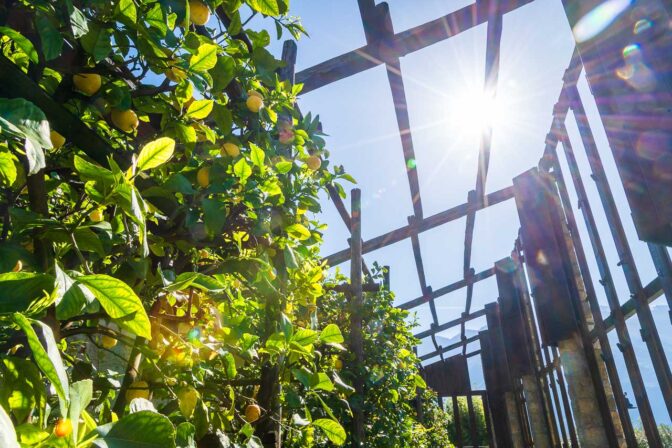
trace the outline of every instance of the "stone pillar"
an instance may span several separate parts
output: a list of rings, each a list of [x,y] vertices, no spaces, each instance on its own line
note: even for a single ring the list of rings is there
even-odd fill
[[[525,448],[523,433],[523,429],[520,424],[519,417],[519,413],[516,405],[516,401],[514,396],[514,392],[505,392],[504,395],[507,411],[507,415],[508,423],[514,448]]]
[[[534,374],[532,374],[522,376],[522,381],[529,417],[532,434],[535,448],[552,448],[551,437],[546,417],[542,394]]]
[[[580,338],[578,334],[572,337],[559,341],[558,346],[561,361],[569,392],[572,411],[576,424],[577,434],[582,448],[601,448],[609,446],[597,402],[597,398],[585,356],[585,352]]]

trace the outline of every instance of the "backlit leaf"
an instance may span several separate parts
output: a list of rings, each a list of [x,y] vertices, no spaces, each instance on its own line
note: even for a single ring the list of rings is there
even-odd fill
[[[173,155],[175,147],[175,141],[168,137],[162,137],[146,144],[140,152],[137,162],[137,170],[142,171],[160,166],[168,161]]]

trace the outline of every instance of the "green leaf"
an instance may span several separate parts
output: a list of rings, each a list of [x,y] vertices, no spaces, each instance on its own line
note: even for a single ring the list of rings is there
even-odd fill
[[[277,172],[281,174],[285,174],[291,170],[293,166],[293,163],[289,161],[282,161],[275,164],[275,168]]]
[[[175,147],[175,142],[173,139],[166,137],[162,137],[146,144],[140,152],[137,162],[137,170],[142,171],[160,166],[168,161],[173,155]]]
[[[122,22],[126,21],[126,23],[131,24],[135,24],[137,21],[137,12],[135,4],[133,0],[120,0],[115,9],[115,14]]]
[[[85,286],[77,284],[57,263],[55,269],[56,279],[58,292],[57,296],[59,300],[56,307],[56,317],[60,320],[64,320],[75,316],[79,314],[87,304],[92,302],[95,298]]]
[[[203,43],[199,47],[196,52],[191,58],[189,68],[194,71],[200,73],[205,72],[215,67],[217,60],[217,54],[219,46],[212,44]]]
[[[226,223],[227,215],[226,205],[221,200],[205,198],[202,202],[202,205],[204,213],[204,220],[208,233],[212,235],[218,235],[220,234],[225,223]]]
[[[2,152],[0,155],[0,184],[4,187],[8,187],[12,185],[16,180],[17,174],[16,166],[14,162],[14,157],[8,152]]]
[[[344,338],[338,326],[334,324],[329,324],[321,331],[320,336],[321,341],[328,344],[333,343],[339,344],[344,342]]]
[[[35,174],[41,169],[45,167],[44,153],[42,148],[52,149],[50,137],[50,129],[49,124],[43,112],[36,106],[32,103],[22,98],[8,99],[0,99],[0,118],[5,120],[22,132],[26,136],[25,149],[29,164],[29,174]]]
[[[196,430],[193,424],[186,422],[182,422],[177,426],[176,431],[176,440],[177,448],[196,448],[196,444],[195,440]]]
[[[107,432],[105,427],[99,427],[98,431],[103,437],[94,441],[93,444],[101,448],[176,448],[175,439],[176,432],[174,426],[166,416],[150,411],[141,411],[125,416],[117,422]]]
[[[334,385],[331,380],[326,373],[320,372],[312,375],[311,380],[311,388],[316,390],[320,390],[331,391],[334,389]]]
[[[38,369],[35,364],[28,360],[15,357],[7,357],[2,360],[4,367],[2,378],[0,385],[0,404],[7,409],[11,410],[18,422],[22,422],[26,420],[36,406],[41,418],[44,413],[44,408],[46,401],[44,382]]]
[[[51,18],[50,18],[39,10],[36,11],[36,23],[41,42],[42,50],[45,60],[49,61],[54,59],[61,55],[64,42],[63,37]]]
[[[99,165],[90,162],[77,155],[75,155],[73,160],[75,169],[76,169],[82,179],[86,181],[91,180],[101,183],[101,185],[110,186],[115,183],[115,178],[113,173],[109,170]]]
[[[423,378],[418,374],[415,374],[414,377],[414,382],[417,388],[426,389],[427,387],[427,385]]]
[[[21,314],[15,313],[13,317],[14,322],[23,330],[27,337],[28,344],[33,354],[33,359],[37,365],[54,387],[59,398],[62,414],[65,415],[65,411],[68,406],[69,391],[68,378],[56,343],[51,328],[39,321],[34,320],[30,320]],[[31,323],[37,327],[40,331],[46,348],[42,344],[38,335],[31,325]]]
[[[235,163],[234,168],[234,174],[239,178],[241,183],[245,184],[247,180],[252,173],[252,169],[251,168],[245,159],[241,158],[238,162]]]
[[[265,15],[272,16],[276,16],[280,15],[280,7],[277,0],[246,0],[246,2],[252,9],[261,13]]]
[[[0,445],[4,448],[20,448],[19,444],[17,440],[16,432],[14,428],[13,424],[9,416],[2,406],[0,406]]]
[[[93,393],[93,383],[91,379],[86,379],[71,384],[70,391],[70,407],[68,413],[68,418],[73,422],[78,422],[82,411],[88,406],[92,399]],[[72,436],[73,440],[78,440],[78,424],[73,424],[73,429]]]
[[[250,141],[249,145],[251,149],[251,159],[255,166],[257,166],[262,174],[262,176],[264,172],[264,168],[265,152],[261,148]]]
[[[102,27],[95,23],[92,23],[87,33],[81,37],[80,41],[84,50],[92,56],[96,62],[99,62],[107,57],[112,51],[111,40],[112,36],[112,32],[107,28]]]
[[[298,329],[294,334],[291,339],[291,341],[295,342],[303,346],[307,346],[315,342],[318,338],[318,334],[316,331],[309,329]]]
[[[0,301],[0,314],[7,314],[17,312],[24,312],[28,310],[33,303],[43,298],[52,294],[55,288],[54,281],[54,277],[46,274],[39,274],[27,272],[11,272],[0,274],[0,291],[2,291],[2,298]]]
[[[235,62],[233,58],[229,56],[218,56],[216,66],[209,72],[213,79],[213,85],[212,90],[215,92],[220,92],[224,90],[235,77]]]
[[[136,294],[127,284],[122,281],[107,275],[99,274],[78,277],[76,281],[86,286],[98,300],[103,308],[111,318],[118,319],[120,323],[138,335],[147,339],[151,339],[151,324],[142,303]]]
[[[288,226],[285,229],[288,235],[299,240],[305,240],[311,237],[311,233],[307,228],[301,224],[296,223]]]
[[[317,419],[312,424],[322,430],[330,441],[336,445],[341,446],[345,443],[346,439],[346,433],[344,429],[337,421],[329,419]]]
[[[194,101],[190,104],[185,115],[185,118],[199,120],[206,118],[211,112],[213,108],[213,100],[204,99]]]
[[[65,0],[64,4],[65,3],[69,17],[70,27],[74,37],[78,38],[84,35],[88,32],[88,22],[86,17],[81,10],[74,6],[72,0]]]
[[[33,45],[30,41],[20,33],[13,29],[8,27],[0,26],[0,34],[4,35],[8,37],[13,40],[17,47],[19,47],[28,57],[33,63],[38,63],[39,59],[38,54]]]

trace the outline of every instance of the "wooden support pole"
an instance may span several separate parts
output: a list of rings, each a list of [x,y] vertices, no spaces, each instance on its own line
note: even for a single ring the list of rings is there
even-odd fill
[[[351,329],[350,340],[350,347],[355,359],[356,374],[353,383],[357,400],[352,406],[353,413],[352,428],[352,446],[357,448],[365,446],[365,417],[364,413],[365,395],[363,375],[363,362],[362,309],[363,296],[362,287],[362,251],[361,228],[361,189],[352,189],[351,194],[351,284],[352,291],[350,307],[350,325]]]

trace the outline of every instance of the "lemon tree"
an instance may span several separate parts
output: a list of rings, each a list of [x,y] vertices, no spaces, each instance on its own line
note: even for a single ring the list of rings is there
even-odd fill
[[[37,0],[18,0],[0,11],[0,289],[0,443],[4,447],[180,447],[339,446],[346,443],[351,407],[364,398],[351,396],[346,322],[339,313],[343,298],[331,292],[319,251],[324,226],[310,217],[319,210],[318,193],[331,184],[343,195],[342,180],[353,180],[341,168],[330,165],[318,117],[300,114],[294,105],[301,89],[278,77],[283,64],[268,52],[271,32],[246,30],[243,24],[260,15],[276,39],[302,35],[302,24],[288,13],[288,0]],[[398,339],[370,361],[372,371],[400,368],[397,381],[387,383],[406,424],[411,424],[409,401],[420,383],[401,314],[392,310],[388,295],[371,302],[371,312],[386,312],[396,329],[387,335]],[[399,421],[382,405],[380,418],[372,420],[376,434]],[[370,415],[382,401],[365,399]],[[373,327],[367,343],[377,344]]]
[[[117,0],[119,1],[16,1],[0,27],[1,69],[10,79],[0,90],[0,176],[3,184],[0,283],[7,292],[0,310],[4,352],[0,404],[8,413],[0,432],[24,446],[119,446],[121,439],[134,446],[194,446],[197,441],[218,439],[223,445],[259,446],[274,438],[316,430],[336,444],[342,444],[344,429],[325,404],[312,409],[286,400],[285,385],[300,383],[293,370],[331,382],[331,373],[314,362],[325,344],[318,338],[326,324],[308,318],[322,290],[323,269],[317,250],[322,228],[305,214],[318,211],[317,193],[326,185],[346,176],[329,165],[317,118],[301,116],[293,106],[300,88],[278,79],[277,70],[283,65],[266,50],[271,34],[243,30],[241,14],[264,16],[278,35],[300,36],[303,27],[288,14],[286,1]],[[310,393],[325,398],[334,391],[320,386]],[[47,391],[41,386],[45,380],[53,387]],[[311,278],[294,274],[310,271]]]

